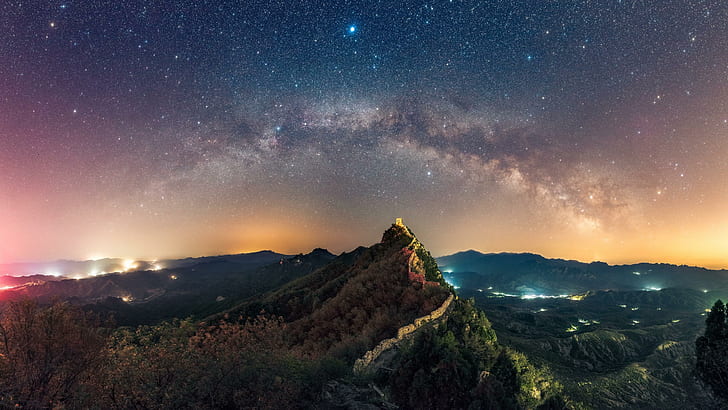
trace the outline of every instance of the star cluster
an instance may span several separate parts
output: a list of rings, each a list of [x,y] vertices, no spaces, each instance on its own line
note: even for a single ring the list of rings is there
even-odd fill
[[[158,258],[272,249],[283,252],[303,252],[320,245],[339,252],[374,241],[394,216],[402,216],[436,255],[474,247],[483,251],[533,251],[549,256],[614,262],[657,261],[727,267],[728,198],[728,48],[728,5],[718,0],[513,1],[281,2],[253,1],[8,1],[0,5],[0,172],[0,262],[103,256]]]

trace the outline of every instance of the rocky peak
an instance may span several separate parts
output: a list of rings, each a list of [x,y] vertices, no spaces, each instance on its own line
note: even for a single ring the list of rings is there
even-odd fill
[[[407,246],[415,237],[404,223],[403,223],[401,218],[397,218],[395,223],[391,225],[389,229],[384,232],[381,242],[387,244],[401,244],[401,248]]]

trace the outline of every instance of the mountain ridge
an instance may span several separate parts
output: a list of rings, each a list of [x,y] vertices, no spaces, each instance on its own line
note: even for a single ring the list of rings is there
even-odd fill
[[[548,369],[536,367],[523,355],[498,343],[495,332],[484,313],[476,308],[472,300],[460,300],[439,269],[435,259],[409,228],[398,219],[382,236],[381,242],[336,256],[323,249],[314,249],[311,253],[284,258],[269,254],[249,256],[248,263],[222,258],[196,260],[196,264],[177,268],[106,275],[87,279],[57,281],[27,287],[27,291],[49,289],[51,293],[26,294],[36,301],[10,301],[3,305],[11,312],[61,312],[98,313],[105,330],[89,325],[99,342],[91,353],[83,378],[77,379],[72,394],[57,399],[53,407],[154,408],[259,408],[262,402],[268,408],[393,408],[539,408],[565,408],[566,402]],[[355,374],[355,362],[363,356],[379,363]],[[5,376],[9,391],[24,391],[24,384]],[[40,327],[19,327],[21,331],[29,329],[40,335],[53,334]],[[37,388],[19,399],[22,403],[35,399]],[[47,299],[54,292],[66,300],[59,304]],[[35,366],[20,366],[17,371],[34,370]],[[102,319],[113,314],[118,320],[114,322]],[[11,316],[1,316],[0,320],[13,320]],[[39,325],[54,325],[44,319]],[[10,404],[17,399],[7,395]],[[6,351],[0,360],[13,353]]]
[[[728,270],[712,270],[707,268],[664,264],[641,263],[628,265],[612,265],[602,262],[582,262],[560,259],[549,259],[533,253],[482,253],[475,251],[466,251],[437,258],[438,262],[448,279],[457,285],[478,289],[491,288],[503,293],[519,295],[568,295],[597,290],[657,290],[676,287],[707,292],[716,289],[728,288]]]
[[[540,259],[551,261],[555,261],[567,263],[574,263],[586,265],[605,265],[610,267],[614,267],[655,266],[662,267],[667,266],[681,268],[686,268],[703,270],[717,272],[728,272],[728,268],[711,268],[698,265],[657,262],[611,263],[597,260],[591,261],[583,261],[576,259],[556,258],[547,257],[537,253],[529,252],[484,252],[474,249],[470,249],[436,257],[437,260],[445,260],[449,258],[465,256],[531,256]]]

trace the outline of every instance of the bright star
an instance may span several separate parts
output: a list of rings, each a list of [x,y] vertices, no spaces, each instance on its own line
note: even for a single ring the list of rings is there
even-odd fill
[[[350,25],[348,29],[349,33],[355,33],[357,29],[355,25]]]

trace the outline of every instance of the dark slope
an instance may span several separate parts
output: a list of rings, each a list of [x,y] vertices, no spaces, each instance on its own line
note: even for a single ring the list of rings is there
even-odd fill
[[[716,398],[697,381],[694,374],[695,352],[694,341],[704,327],[704,311],[716,297],[724,297],[726,272],[662,264],[640,264],[620,266],[548,259],[532,254],[484,254],[471,251],[442,258],[447,277],[460,287],[458,291],[463,297],[474,297],[478,307],[484,310],[498,334],[500,342],[525,353],[536,362],[548,365],[564,387],[565,393],[589,408],[680,408],[696,406],[712,408],[717,405]]]
[[[224,310],[246,298],[278,287],[289,281],[307,274],[328,263],[335,256],[323,249],[316,249],[309,254],[289,257],[267,251],[247,254],[186,259],[179,263],[180,267],[153,271],[141,271],[108,274],[84,279],[70,279],[54,281],[38,281],[2,292],[0,296],[5,301],[29,298],[45,303],[57,300],[65,300],[81,305],[105,318],[112,317],[118,325],[148,324],[177,317],[182,318],[189,316],[203,317]]]
[[[436,260],[443,271],[450,272],[445,275],[459,286],[477,289],[486,289],[492,287],[501,292],[519,294],[541,294],[552,295],[582,293],[591,290],[627,290],[660,289],[675,287],[698,290],[728,289],[728,270],[711,270],[697,267],[644,263],[628,265],[610,265],[600,262],[585,263],[559,259],[547,259],[539,255],[527,253],[515,254],[510,253],[486,254],[471,250],[441,257]]]
[[[127,291],[137,299],[124,302],[114,296],[86,305],[88,309],[115,316],[125,324],[152,323],[141,326],[99,330],[104,351],[94,358],[93,372],[81,382],[78,389],[57,400],[55,407],[91,408],[393,408],[393,403],[402,408],[566,408],[568,402],[560,397],[560,387],[545,369],[533,366],[522,354],[499,345],[488,320],[470,301],[458,299],[443,278],[433,257],[400,220],[383,234],[382,242],[335,257],[323,249],[249,269],[239,262],[217,258],[198,260],[196,264],[166,270],[133,273],[27,287],[28,293],[42,288],[41,299],[60,294],[78,303]],[[11,327],[22,332],[29,329],[45,336],[16,339],[43,341],[55,335],[55,321],[43,321],[36,326]],[[50,307],[38,307],[32,302],[5,305],[9,311],[49,311],[69,304],[63,303]],[[24,384],[6,376],[8,391],[25,390]],[[8,350],[0,358],[7,364]],[[211,314],[205,322],[196,319]],[[57,346],[64,353],[66,345]],[[172,317],[176,319],[154,323]]]
[[[261,297],[252,299],[226,312],[225,318],[250,318],[262,312],[283,317],[289,352],[315,360],[342,360],[350,369],[355,360],[383,340],[394,341],[372,366],[358,367],[356,378],[327,384],[325,392],[313,406],[317,408],[365,408],[373,403],[377,406],[388,404],[371,400],[381,394],[401,408],[447,409],[452,408],[535,408],[570,408],[560,395],[560,388],[546,369],[534,367],[522,354],[499,345],[488,320],[470,301],[455,299],[443,315],[417,328],[411,333],[399,338],[398,329],[439,308],[453,291],[443,280],[435,261],[406,226],[395,224],[385,232],[381,243],[341,255],[326,266]],[[207,322],[213,323],[222,316],[216,316]]]
[[[416,249],[423,248],[419,242],[404,226],[393,225],[384,233],[382,242],[367,248],[361,247],[349,253],[342,254],[326,266],[265,296],[238,306],[227,312],[231,316],[253,316],[262,311],[282,316],[289,324],[291,343],[312,356],[331,355],[352,362],[380,340],[394,336],[398,328],[437,308],[449,296],[449,288],[440,283],[423,283],[410,279],[410,256]],[[417,263],[417,257],[411,268],[420,276],[425,277],[424,263]]]
[[[0,275],[17,276],[43,275],[51,278],[61,276],[68,278],[78,277],[83,278],[104,273],[151,270],[159,267],[167,269],[189,267],[206,263],[219,263],[221,267],[226,264],[238,268],[259,266],[277,261],[281,258],[291,256],[276,253],[268,250],[249,253],[196,257],[180,259],[170,259],[149,261],[141,260],[128,261],[120,258],[107,258],[95,260],[76,261],[72,260],[61,260],[49,262],[36,262],[5,264],[0,264]],[[130,270],[129,262],[134,267]]]
[[[317,249],[308,254],[279,259],[278,261],[261,266],[249,263],[245,269],[236,263],[237,269],[224,269],[230,262],[210,261],[184,268],[168,270],[170,278],[174,277],[160,295],[145,301],[128,303],[119,298],[109,297],[86,307],[105,316],[112,316],[118,325],[133,325],[153,323],[163,320],[189,317],[202,318],[225,310],[245,299],[279,287],[292,280],[308,274],[330,262],[335,256],[323,249]],[[260,259],[258,263],[266,261]]]

